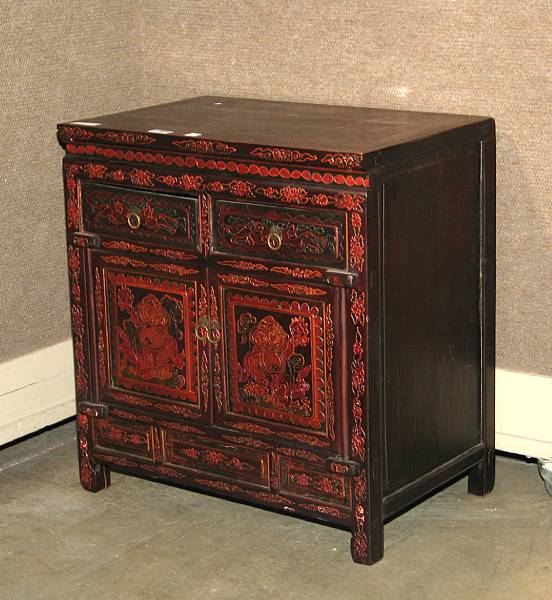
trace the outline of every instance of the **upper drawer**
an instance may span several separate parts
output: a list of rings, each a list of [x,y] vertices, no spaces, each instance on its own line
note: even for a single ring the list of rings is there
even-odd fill
[[[84,228],[88,231],[101,233],[116,237],[171,246],[197,251],[197,200],[194,198],[168,195],[96,183],[82,182],[82,200]]]
[[[318,211],[310,209],[301,209],[280,207],[276,208],[260,204],[235,202],[228,200],[216,199],[214,209],[214,248],[216,253],[249,257],[254,256],[331,268],[347,269],[347,225],[345,213],[331,210]]]

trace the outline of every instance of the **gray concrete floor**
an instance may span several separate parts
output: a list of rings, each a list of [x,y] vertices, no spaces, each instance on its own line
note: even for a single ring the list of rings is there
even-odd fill
[[[111,488],[94,495],[81,489],[77,476],[75,429],[73,421],[0,451],[0,599],[5,600],[65,599],[128,600],[263,600],[442,599],[547,599],[552,597],[552,499],[546,494],[534,464],[499,457],[495,492],[483,499],[466,495],[467,479],[463,479],[385,525],[386,551],[383,561],[369,568],[350,562],[349,532],[209,496],[114,473]]]

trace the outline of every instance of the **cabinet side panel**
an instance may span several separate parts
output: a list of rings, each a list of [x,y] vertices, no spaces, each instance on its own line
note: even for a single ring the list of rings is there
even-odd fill
[[[450,155],[405,171],[392,177],[385,183],[384,212],[385,244],[384,289],[385,299],[384,331],[385,341],[385,419],[387,451],[386,494],[390,493],[411,482],[480,442],[481,435],[479,294],[479,154],[475,146],[461,154]]]

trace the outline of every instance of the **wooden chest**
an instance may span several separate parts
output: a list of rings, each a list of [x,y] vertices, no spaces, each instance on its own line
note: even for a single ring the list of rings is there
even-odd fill
[[[462,473],[469,472],[468,491],[482,495],[492,490],[494,478],[495,122],[489,118],[212,97],[202,97],[57,126],[59,139],[66,151],[64,164],[71,313],[74,346],[80,476],[84,488],[95,492],[109,485],[110,468],[345,526],[352,530],[351,554],[356,562],[373,563],[383,556],[383,521]]]

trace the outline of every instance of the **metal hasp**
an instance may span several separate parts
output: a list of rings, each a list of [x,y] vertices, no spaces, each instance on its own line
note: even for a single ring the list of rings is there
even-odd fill
[[[545,487],[548,493],[552,496],[552,459],[538,459],[537,466],[538,464],[538,471],[544,482]]]

